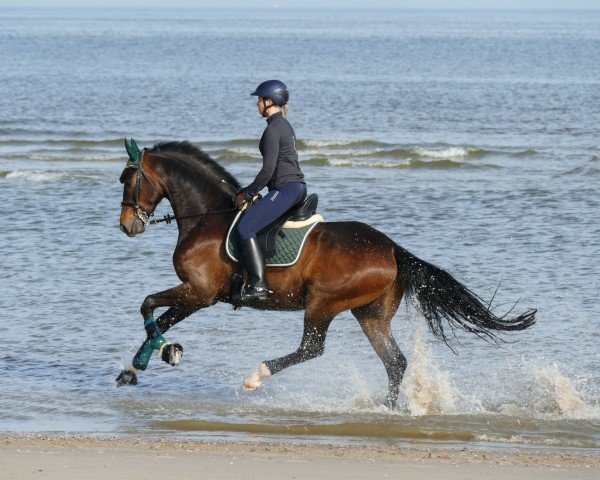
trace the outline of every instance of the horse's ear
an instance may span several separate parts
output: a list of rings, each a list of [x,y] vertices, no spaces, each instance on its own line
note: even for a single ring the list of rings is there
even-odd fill
[[[129,159],[126,166],[138,166],[140,162],[140,152],[139,148],[137,144],[132,137],[129,144],[126,137],[124,140],[126,152],[128,153]]]

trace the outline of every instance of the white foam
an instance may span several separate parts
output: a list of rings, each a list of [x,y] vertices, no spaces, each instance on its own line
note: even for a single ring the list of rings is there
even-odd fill
[[[42,162],[61,161],[72,161],[76,162],[78,161],[101,162],[124,162],[126,157],[123,157],[123,155],[105,155],[89,156],[83,155],[79,156],[69,155],[64,154],[62,155],[30,155],[28,159]]]
[[[11,172],[7,174],[5,178],[10,179],[23,179],[31,181],[36,181],[40,182],[47,181],[51,181],[61,179],[66,177],[68,173],[62,172],[55,172],[36,170],[17,170]]]
[[[365,160],[339,159],[331,159],[327,160],[327,163],[332,166],[349,166],[370,167],[387,168],[391,168],[406,167],[410,165],[410,159],[407,158],[399,161],[375,162]]]
[[[451,158],[464,157],[469,155],[473,150],[468,148],[462,147],[449,147],[445,149],[441,150],[427,150],[419,146],[415,151],[418,155],[425,157],[434,158]]]
[[[247,156],[255,158],[261,158],[261,154],[257,147],[256,148],[244,147],[234,147],[225,149],[225,153],[229,153],[234,154],[240,156]],[[226,154],[224,156],[226,159]]]
[[[357,142],[349,140],[328,141],[312,140],[303,140],[303,144],[309,147],[316,147],[318,148],[336,146],[343,146],[352,144]]]
[[[537,437],[533,439],[527,438],[521,435],[480,434],[476,436],[477,440],[488,442],[517,444],[534,445],[557,446],[564,446],[564,440],[553,438],[547,438],[541,439]]]
[[[332,156],[348,156],[352,157],[361,156],[367,157],[374,154],[384,151],[384,148],[377,147],[369,150],[348,148],[344,149],[329,150],[321,148],[322,149],[301,149],[300,152],[303,156],[308,156],[312,157],[319,156],[327,157]]]

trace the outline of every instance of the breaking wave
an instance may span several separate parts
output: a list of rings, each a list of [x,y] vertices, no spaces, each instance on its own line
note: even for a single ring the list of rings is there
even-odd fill
[[[484,151],[478,149],[463,147],[450,147],[440,150],[429,150],[419,147],[415,150],[419,155],[423,157],[438,158],[456,158],[467,157],[474,153],[479,153]]]
[[[402,169],[406,168],[413,169],[449,169],[469,167],[465,163],[453,160],[444,159],[438,160],[414,160],[410,158],[398,161],[379,161],[348,159],[332,159],[324,161],[320,160],[305,162],[314,165],[319,165],[322,163],[336,167],[351,167],[374,168],[391,168]],[[494,168],[500,168],[496,166],[485,165]]]
[[[309,147],[315,147],[319,148],[330,147],[336,147],[353,145],[372,144],[377,142],[360,142],[349,140],[333,140],[329,141],[325,140],[299,140],[298,143],[298,148]]]
[[[479,168],[494,167],[493,163],[485,163],[473,161],[502,153],[513,155],[511,151],[501,152],[465,145],[451,145],[443,144],[417,145],[389,143],[370,140],[298,140],[297,145],[300,161],[304,164],[316,166],[382,168],[452,168],[464,166]],[[122,138],[85,139],[78,136],[51,138],[43,131],[42,137],[17,135],[17,139],[0,136],[0,159],[46,162],[57,161],[80,162],[120,162],[126,159]],[[215,159],[225,164],[233,162],[254,162],[261,159],[257,139],[241,139],[226,140],[192,141]],[[150,146],[166,139],[138,139],[139,146]],[[535,154],[532,150],[518,153]]]
[[[20,179],[32,181],[36,182],[40,182],[58,180],[68,177],[68,172],[43,171],[41,170],[15,170],[17,171],[4,172],[0,173],[0,178],[13,179]]]
[[[88,172],[76,171],[58,171],[50,170],[28,169],[21,169],[23,170],[4,171],[0,171],[0,179],[13,180],[23,180],[35,182],[45,182],[76,178],[81,179],[95,179],[99,178],[96,174]]]

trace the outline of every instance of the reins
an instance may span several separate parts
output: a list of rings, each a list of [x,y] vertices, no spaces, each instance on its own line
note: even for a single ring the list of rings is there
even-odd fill
[[[147,223],[151,224],[156,224],[164,222],[169,225],[173,220],[179,220],[211,215],[218,214],[233,212],[239,211],[240,209],[233,207],[233,208],[218,210],[204,213],[194,214],[182,216],[171,216],[170,214],[164,215],[162,219],[152,220]],[[249,205],[260,199],[260,195],[257,195],[250,201],[245,202],[240,211],[245,211]],[[223,179],[220,181],[223,183],[228,183]]]
[[[169,225],[173,220],[180,220],[199,217],[204,216],[226,213],[236,211],[239,209],[235,208],[229,208],[231,209],[226,209],[213,211],[205,213],[196,214],[181,216],[173,216],[169,214],[163,216],[162,220],[160,219],[151,220],[147,223],[152,224],[156,224],[164,222]]]

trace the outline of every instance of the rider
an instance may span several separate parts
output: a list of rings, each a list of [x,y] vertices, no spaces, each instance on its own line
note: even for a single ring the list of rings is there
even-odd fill
[[[295,143],[296,139],[294,130],[286,118],[289,93],[285,84],[278,80],[269,80],[260,84],[251,95],[258,97],[257,104],[258,112],[267,119],[267,126],[258,145],[263,158],[262,168],[252,183],[235,194],[236,207],[241,208],[246,201],[251,201],[266,185],[269,191],[264,197],[250,207],[240,221],[237,228],[241,243],[244,262],[249,279],[248,287],[242,290],[242,300],[263,300],[268,298],[269,289],[265,280],[264,255],[257,239],[257,233],[274,221],[295,205],[303,201],[306,196],[306,187],[304,176],[299,167]]]

